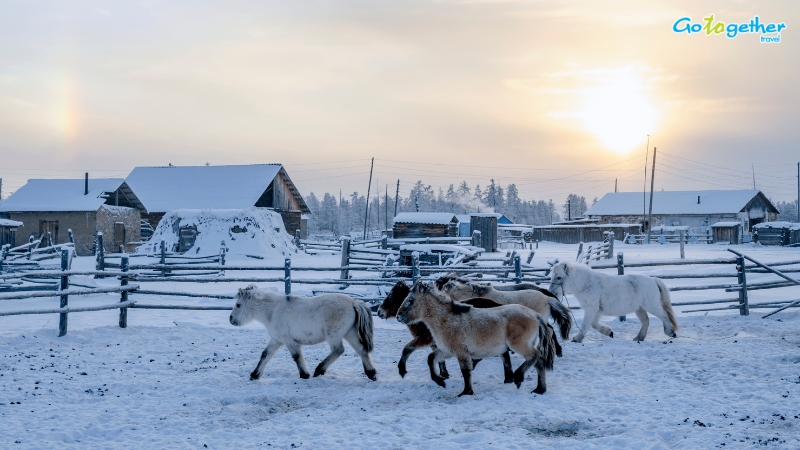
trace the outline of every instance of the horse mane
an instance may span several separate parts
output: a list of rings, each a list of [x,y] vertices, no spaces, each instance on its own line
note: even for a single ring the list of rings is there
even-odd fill
[[[437,279],[435,282],[437,289],[441,290],[447,283],[451,281],[458,282],[464,284],[469,283],[469,280],[465,278],[459,276],[455,273],[451,272]]]
[[[404,300],[412,289],[406,284],[404,280],[399,280],[392,288],[380,306],[383,310],[387,318],[396,316],[398,311]]]
[[[450,303],[452,313],[457,315],[469,312],[472,308],[470,305],[458,302],[452,301]]]
[[[542,293],[547,296],[555,298],[557,297],[547,289],[543,288],[532,283],[521,283],[519,284],[508,285],[502,286],[494,286],[494,289],[501,291],[513,291],[534,290],[538,291]]]
[[[489,308],[493,308],[498,307],[503,305],[491,299],[481,297],[477,297],[460,302],[462,303],[470,305],[476,308],[483,308],[481,309]]]
[[[490,285],[485,285],[474,283],[472,283],[471,286],[473,293],[478,296],[482,296],[487,294],[488,293],[489,293],[492,288]]]

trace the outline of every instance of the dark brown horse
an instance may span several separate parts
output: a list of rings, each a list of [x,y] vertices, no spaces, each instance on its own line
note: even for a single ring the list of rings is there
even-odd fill
[[[406,325],[414,338],[404,347],[398,366],[399,373],[403,378],[407,372],[406,367],[407,358],[416,350],[425,347],[431,347],[435,350],[433,337],[427,326],[421,322]],[[412,289],[402,280],[396,283],[377,310],[379,317],[385,319],[396,317],[399,308]],[[439,377],[447,379],[449,375],[444,361],[439,362],[439,375],[434,371],[433,352],[428,357],[428,364],[432,379],[436,380]],[[474,298],[463,302],[477,308],[491,308],[501,306],[500,304],[490,299],[482,298]],[[509,353],[505,352],[501,356],[504,368],[504,383],[513,383],[513,372]],[[480,360],[473,360],[473,367],[476,363]]]

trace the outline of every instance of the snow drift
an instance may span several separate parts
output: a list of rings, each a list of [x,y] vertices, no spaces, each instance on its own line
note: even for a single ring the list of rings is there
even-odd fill
[[[205,255],[218,254],[223,241],[229,253],[269,257],[286,255],[295,250],[290,236],[286,233],[281,215],[273,211],[260,208],[240,209],[191,210],[187,209],[170,211],[161,219],[151,239],[137,249],[137,253],[151,254],[159,252],[160,241],[164,240],[168,251],[184,251],[189,255]],[[196,229],[196,234],[192,244],[191,236]],[[184,234],[183,243],[180,235]]]

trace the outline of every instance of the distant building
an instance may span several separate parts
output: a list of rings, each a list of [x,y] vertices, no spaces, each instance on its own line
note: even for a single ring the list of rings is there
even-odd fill
[[[246,209],[254,207],[269,208],[281,214],[287,234],[294,235],[295,231],[302,229],[301,215],[311,213],[302,196],[281,164],[256,164],[248,165],[136,167],[125,180],[141,201],[144,210],[141,216],[155,228],[166,212],[179,209]]]
[[[15,238],[17,229],[24,224],[21,222],[15,221],[8,219],[0,219],[0,248],[8,243],[11,247],[15,246],[16,239]]]
[[[759,223],[776,220],[778,210],[760,190],[706,190],[704,191],[662,191],[653,193],[653,201],[652,214],[653,226],[688,226],[696,234],[710,233],[712,225],[718,222],[739,221],[746,232],[751,231],[753,226]],[[607,194],[585,212],[584,217],[593,220],[598,220],[599,224],[616,224],[635,223],[642,224],[645,232],[648,228],[647,215],[649,204],[649,194],[645,195],[641,192],[621,192]]]
[[[471,236],[471,230],[470,225],[472,217],[493,217],[497,219],[497,225],[510,225],[514,223],[503,214],[495,213],[467,213],[469,214],[458,215],[456,216],[459,223],[459,236],[466,237]]]
[[[52,244],[69,243],[68,230],[72,230],[77,254],[83,256],[92,254],[94,246],[94,236],[98,231],[104,234],[104,251],[118,252],[122,245],[126,251],[132,251],[140,238],[140,202],[121,178],[90,179],[87,175],[86,179],[31,179],[0,205],[0,213],[4,218],[23,223],[16,229],[14,247],[28,242],[29,236],[46,240],[49,234]]]
[[[399,214],[394,218],[393,225],[393,238],[452,237],[458,237],[458,221],[455,215],[450,213],[416,212],[404,212]]]

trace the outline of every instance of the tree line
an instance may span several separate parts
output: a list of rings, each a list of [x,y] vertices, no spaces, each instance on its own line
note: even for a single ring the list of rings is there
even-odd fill
[[[385,192],[385,188],[370,194],[369,215],[367,221],[367,231],[391,228],[395,212],[445,212],[457,215],[480,212],[494,212],[503,214],[513,222],[534,225],[546,225],[561,221],[563,217],[579,218],[587,210],[587,203],[584,197],[570,194],[564,204],[559,207],[552,201],[520,199],[518,190],[514,182],[503,188],[492,179],[484,188],[479,184],[471,188],[465,180],[458,185],[452,184],[445,190],[441,188],[437,190],[421,181],[415,183],[407,197],[399,197],[395,203],[395,192]],[[304,198],[312,213],[309,223],[309,233],[330,233],[338,235],[364,230],[366,203],[365,195],[355,192],[348,194],[326,192],[320,197],[312,192]]]

